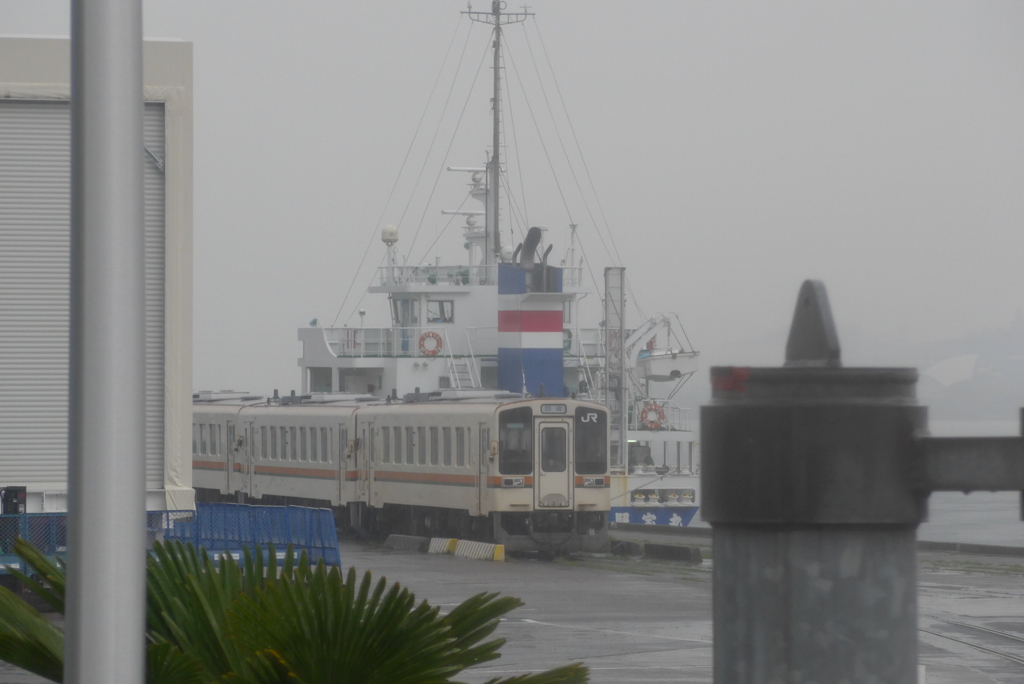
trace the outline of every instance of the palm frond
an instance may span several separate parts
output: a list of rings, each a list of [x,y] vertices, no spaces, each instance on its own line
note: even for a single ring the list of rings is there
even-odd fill
[[[15,577],[28,589],[37,595],[57,612],[64,614],[66,587],[66,575],[62,566],[52,562],[30,543],[20,537],[15,540],[13,551],[32,569],[32,574],[24,573],[8,565],[8,571]],[[33,574],[41,579],[34,579]]]
[[[55,682],[61,682],[63,678],[63,662],[64,642],[63,633],[38,612],[10,590],[0,587],[0,659]]]
[[[170,643],[152,643],[147,647],[146,670],[146,684],[206,684],[205,669],[200,661],[178,649]]]
[[[589,670],[580,663],[576,663],[539,673],[516,676],[509,678],[498,678],[489,680],[484,684],[584,684],[589,681]]]

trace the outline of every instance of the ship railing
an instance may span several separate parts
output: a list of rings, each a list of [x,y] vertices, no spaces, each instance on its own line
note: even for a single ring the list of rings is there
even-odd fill
[[[493,284],[497,284],[497,265],[484,266],[424,264],[413,266],[382,266],[377,269],[376,282],[380,287],[397,287],[406,285],[421,286],[471,286]],[[579,267],[562,267],[563,287],[579,288],[583,285],[583,270]]]
[[[692,409],[681,407],[671,400],[647,398],[635,400],[630,408],[628,426],[628,430],[649,430],[692,431],[693,419]],[[652,404],[656,405],[661,408],[664,418],[655,412],[651,412],[646,416],[649,420],[645,422],[645,407]],[[649,418],[656,418],[654,421]]]
[[[464,286],[492,284],[496,282],[497,270],[495,266],[439,265],[420,265],[416,266],[384,266],[377,269],[377,281],[381,287],[394,287],[406,285],[427,286],[433,285],[444,286]]]
[[[429,326],[403,327],[366,328],[347,327],[323,329],[330,351],[337,357],[356,357],[377,358],[396,357],[425,358],[437,356],[473,356],[475,349],[496,349],[497,328],[467,328],[465,337],[454,333],[450,326]],[[440,348],[429,339],[435,333],[441,340]]]

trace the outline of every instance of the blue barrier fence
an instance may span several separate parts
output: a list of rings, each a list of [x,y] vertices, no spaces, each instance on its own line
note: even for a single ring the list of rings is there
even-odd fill
[[[329,565],[341,565],[333,513],[328,509],[228,504],[197,504],[196,511],[147,511],[147,528],[150,539],[176,540],[204,547],[212,554],[227,552],[237,554],[245,546],[274,544],[280,556],[289,544],[293,545],[297,556],[304,549],[313,563],[322,559]],[[8,564],[21,569],[21,560],[13,553],[14,541],[21,536],[50,558],[66,558],[67,542],[67,513],[0,514],[0,574],[6,574]]]
[[[297,555],[305,549],[312,563],[322,560],[329,565],[341,565],[334,517],[330,510],[290,506],[262,506],[216,503],[198,504],[194,521],[172,521],[162,535],[165,540],[177,540],[203,547],[212,553],[241,551],[242,547],[257,544],[265,548],[272,543],[280,553],[291,543]]]

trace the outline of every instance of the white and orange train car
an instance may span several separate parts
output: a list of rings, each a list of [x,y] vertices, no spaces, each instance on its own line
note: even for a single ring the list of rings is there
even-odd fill
[[[569,399],[523,398],[515,394],[458,390],[408,397],[405,402],[385,403],[373,397],[331,394],[265,400],[233,393],[199,393],[193,399],[193,478],[198,500],[257,500],[263,503],[331,506],[340,525],[366,535],[397,533],[466,538],[504,544],[507,549],[555,552],[604,550],[608,542],[606,522],[610,505],[608,409],[597,404]]]

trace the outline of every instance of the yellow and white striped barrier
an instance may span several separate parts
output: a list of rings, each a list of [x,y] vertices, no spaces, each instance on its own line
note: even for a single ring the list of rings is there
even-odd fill
[[[457,557],[461,557],[484,560],[490,560],[500,562],[504,562],[504,546],[499,544],[492,544],[481,542],[462,540],[458,540],[453,553]]]
[[[453,538],[431,538],[429,542],[428,553],[435,554],[454,554],[458,540]]]

